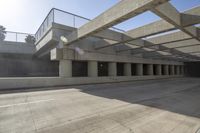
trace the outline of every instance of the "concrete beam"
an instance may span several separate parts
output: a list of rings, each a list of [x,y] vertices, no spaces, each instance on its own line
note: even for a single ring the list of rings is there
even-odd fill
[[[185,53],[197,52],[200,51],[200,45],[192,45],[194,46],[186,47],[178,48],[176,49]]]
[[[198,29],[194,26],[183,27],[182,22],[184,15],[181,15],[176,8],[172,6],[168,1],[167,3],[165,3],[161,5],[156,7],[157,8],[152,9],[153,12],[168,22],[173,25],[177,28],[179,29],[193,38],[197,39],[199,42],[200,40],[198,36],[198,31],[197,31]],[[184,20],[186,21],[191,21],[189,20],[190,19],[184,18],[188,20]]]
[[[157,37],[146,39],[148,41],[155,44],[165,44],[174,42],[178,42],[180,41],[192,39],[192,37],[181,31],[176,31],[178,32],[171,33],[166,35],[162,35]]]
[[[165,60],[163,59],[169,60],[180,61],[180,62],[195,61],[200,61],[200,59],[198,58],[192,58],[183,56],[175,55],[163,55],[162,57],[156,56],[147,56],[143,58],[152,59],[160,59]]]
[[[178,49],[179,50],[173,49],[168,49],[171,51],[167,51],[172,54],[170,55],[168,55],[168,54],[160,56],[160,58],[167,57],[181,57],[185,58],[190,59],[200,60],[200,58],[197,56],[191,55],[187,53],[185,53],[185,52]],[[148,53],[144,53],[143,56],[145,58],[152,58],[157,57],[159,56],[152,53],[151,54],[147,52]]]
[[[165,32],[170,31],[175,29],[177,28],[173,25],[169,23],[164,20],[160,20],[155,22],[154,22],[143,26],[132,30],[129,30],[127,33],[127,35],[135,38],[141,38],[154,35]],[[186,27],[187,26],[191,26],[200,23],[200,7],[196,7],[196,8],[191,9],[182,13],[181,16],[181,22],[182,26]]]
[[[109,30],[105,30],[98,33],[94,35],[96,37],[113,40],[116,41],[123,43],[128,40],[135,39],[137,39],[153,35],[160,33],[167,32],[165,31],[170,31],[176,29],[175,26],[169,23],[164,20],[161,20],[154,22],[132,30],[127,31],[129,32],[124,33],[120,33],[115,31]],[[190,21],[188,21],[186,22],[189,24],[184,24],[185,26],[189,26],[194,25],[198,23],[200,23],[200,20],[196,20],[194,16],[200,15],[200,7],[196,7],[196,8],[191,9],[187,11],[183,12],[184,13],[183,16],[190,16],[192,17]],[[187,21],[185,20],[186,17],[182,17],[182,22],[183,22]],[[117,45],[117,42],[114,42],[113,45]],[[134,44],[130,42],[129,42],[127,43]]]
[[[167,22],[163,21],[162,22],[160,21],[161,23],[154,23],[147,26],[152,27],[157,30],[157,29],[161,29],[162,30],[162,26],[163,27],[167,28],[163,30],[163,31],[166,30],[170,30],[176,27],[171,24]],[[172,20],[173,18],[175,22],[176,21],[179,25],[181,25],[181,18],[184,18],[182,14],[179,14],[177,10],[171,6],[170,7],[171,11],[167,13],[170,14],[173,12],[175,15],[176,16],[172,16]],[[184,28],[186,29],[186,33],[188,34],[189,32],[189,37],[190,39],[190,34],[197,36],[199,36],[195,33],[198,33],[197,29],[192,26]],[[131,34],[131,32],[126,33],[130,38],[130,36],[134,38],[135,38],[139,37],[137,35],[138,32],[140,35],[144,35],[142,37],[146,36],[148,34],[152,34],[152,33],[148,32],[150,33],[145,34],[145,33],[144,28],[143,30],[140,31],[144,31],[144,32],[141,32],[143,33],[137,31],[136,33],[132,32],[135,34]],[[187,15],[189,14],[185,15],[185,16],[189,16],[194,18],[189,22],[191,23],[185,24],[183,25],[185,26],[191,25],[197,23],[198,23],[199,20],[194,17],[195,16],[191,14]],[[156,24],[160,24],[162,23],[164,25],[160,26],[158,27],[160,28],[155,28]],[[133,48],[131,48],[125,49],[125,51],[132,49]],[[196,8],[196,13],[198,12],[199,8]],[[157,32],[161,32],[159,31],[155,31],[153,34],[156,33]],[[184,37],[181,37],[181,39],[184,39]],[[155,49],[157,50],[153,50],[156,51],[160,49]],[[189,13],[192,13],[192,10],[190,10],[191,12]],[[143,47],[139,47],[138,49],[139,49]],[[183,19],[182,19],[183,22],[185,20]],[[147,30],[147,32],[149,31],[151,30]],[[163,49],[167,49],[169,48],[165,48]],[[139,44],[140,46],[142,45],[140,44]],[[186,35],[181,35],[184,36]],[[117,44],[116,42],[115,45]],[[195,13],[194,11],[193,13]],[[193,35],[192,37],[194,37]],[[107,47],[106,45],[105,47]],[[122,51],[124,51],[123,49]],[[177,53],[179,53],[178,51]]]
[[[78,60],[97,61],[115,62],[133,63],[144,63],[151,64],[149,63],[156,64],[179,64],[181,65],[182,63],[175,61],[170,61],[156,60],[146,59],[142,58],[134,57],[131,55],[120,55],[105,53],[100,52],[96,51],[89,51],[85,50],[85,53],[82,55],[79,54],[72,49],[67,48],[63,48],[63,59],[70,60]]]
[[[181,13],[181,25],[184,27],[194,25],[200,23],[200,11],[199,9],[199,14],[197,15],[189,14]]]
[[[63,54],[62,49],[56,48],[55,48],[51,50],[50,53],[50,59],[53,60],[59,60],[63,59]]]
[[[193,26],[187,27],[185,29],[189,30],[186,33],[189,32],[189,35],[186,34],[181,35],[180,39],[178,38],[178,40],[174,40],[174,39],[172,39],[173,41],[178,41],[183,39],[191,39],[190,33],[192,33],[193,34],[194,33],[195,34],[195,33],[198,33],[198,31],[196,30],[196,28],[194,29]],[[154,48],[155,46],[154,44],[151,44],[145,41],[143,41],[143,43],[142,43],[142,47],[140,47],[135,49],[136,50],[136,49],[140,49],[147,46],[146,46],[143,45],[144,44],[144,42],[146,42],[148,44],[147,47],[151,48],[151,49],[155,49],[154,51],[162,50],[162,49],[165,49],[168,50],[168,48],[167,47],[164,47],[162,46],[162,47]],[[170,27],[172,28],[171,26],[175,27],[173,25],[170,24],[169,23],[167,24],[168,23],[163,21],[163,25],[168,25],[166,27],[170,28]],[[136,34],[139,32],[137,31],[138,32],[131,35],[131,34],[126,33],[126,35],[128,35],[130,37],[130,36],[134,38],[136,38]],[[121,50],[117,52],[126,51],[128,50],[134,49],[130,47],[131,48],[125,49],[125,50]],[[141,43],[140,44],[137,44],[137,43],[128,42],[133,44],[137,46],[141,46]],[[151,27],[153,27],[154,29],[162,29],[162,28],[155,28],[154,26],[156,25],[153,26],[152,24]],[[173,12],[176,12],[176,9],[175,10],[172,8],[172,10]],[[119,43],[111,44],[111,47],[112,45],[115,45]],[[195,23],[195,21],[191,22],[190,24]],[[199,8],[198,8],[198,10],[195,10],[196,12],[198,12]],[[168,42],[172,42],[170,40],[167,40]],[[177,54],[180,53],[178,50]],[[181,15],[179,17],[181,19]],[[159,39],[159,40],[163,40],[163,39]],[[187,26],[190,25],[188,24]],[[162,27],[161,25],[160,27]],[[196,34],[198,36],[198,34]],[[144,33],[141,33],[144,34]],[[159,44],[162,45],[162,44]],[[107,47],[107,46],[104,46]],[[102,48],[102,47],[99,47]],[[167,43],[165,42],[165,43]],[[197,9],[197,8],[196,9]],[[183,17],[182,17],[183,18]],[[180,20],[181,21],[181,20]],[[180,22],[181,23],[181,22]],[[186,25],[185,26],[186,26]],[[173,36],[174,37],[174,36]],[[185,37],[186,36],[186,37]],[[126,40],[126,39],[125,40]],[[130,40],[130,39],[129,39]],[[153,45],[154,45],[154,46]],[[150,47],[149,46],[150,46]],[[104,48],[104,47],[103,47]],[[148,52],[148,51],[147,51]],[[183,53],[182,54],[183,54]]]
[[[144,53],[146,56],[151,57],[152,54],[153,56],[153,53],[160,51],[167,52],[175,55],[179,55],[183,57],[197,58],[196,56],[188,55],[187,53],[192,51],[193,48],[194,51],[198,51],[199,47],[200,47],[200,43],[198,44],[193,44],[189,45],[179,46],[174,45],[174,47],[172,47],[168,48],[167,46],[163,46],[157,45],[159,46],[158,48],[154,50],[141,52],[137,50],[137,48],[132,50],[132,51],[134,54],[135,55],[140,53]],[[192,47],[196,47],[198,49],[196,49]],[[187,49],[190,49],[188,52]],[[156,44],[155,46],[157,46]]]
[[[71,35],[67,36],[68,42],[65,44],[69,44],[68,45],[78,40],[96,33],[112,26],[128,19],[146,11],[154,7],[167,1],[169,0],[128,0],[124,0],[122,1],[121,1],[117,4],[97,17],[91,21],[86,24],[82,26],[78,29],[70,34]],[[133,3],[134,1],[134,5]]]

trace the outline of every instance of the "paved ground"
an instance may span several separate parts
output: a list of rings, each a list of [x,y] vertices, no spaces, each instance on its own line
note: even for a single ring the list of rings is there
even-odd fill
[[[200,126],[200,79],[181,78],[175,79],[133,82],[110,84],[89,85],[68,87],[50,88],[48,89],[60,89],[58,90],[49,90],[43,91],[33,90],[29,90],[29,92],[17,92],[9,93],[3,92],[0,95],[0,133],[79,133],[197,133]]]

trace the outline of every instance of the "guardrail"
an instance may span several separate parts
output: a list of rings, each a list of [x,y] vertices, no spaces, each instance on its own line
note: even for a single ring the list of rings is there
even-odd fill
[[[78,15],[67,12],[59,9],[54,8],[50,10],[50,11],[38,29],[35,35],[36,41],[37,42],[47,31],[49,27],[53,22],[56,23],[72,27],[77,28],[78,28],[90,21],[91,21],[90,19],[86,18],[83,17]],[[112,27],[109,29],[120,32],[124,32],[126,31],[113,27]]]
[[[4,33],[5,37],[4,41],[20,42],[27,42],[25,40],[28,35],[35,36],[35,35],[27,33],[17,32],[9,31],[5,31],[5,35]]]
[[[72,27],[77,28],[78,28],[90,21],[91,21],[90,19],[74,14],[58,9],[54,8],[52,8],[40,26],[35,34],[35,35],[27,33],[16,32],[10,31],[6,31],[5,38],[4,42],[5,41],[10,41],[21,42],[25,42],[25,38],[29,35],[31,35],[35,37],[36,42],[40,40],[44,35],[53,22],[56,23]],[[108,28],[110,29],[119,32],[126,32],[123,30],[119,29],[115,27]]]

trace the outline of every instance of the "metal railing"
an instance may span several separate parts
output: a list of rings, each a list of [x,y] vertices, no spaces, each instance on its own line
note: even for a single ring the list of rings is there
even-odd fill
[[[50,27],[52,23],[56,23],[72,27],[77,28],[78,28],[90,21],[91,21],[90,19],[74,14],[58,9],[54,8],[52,8],[40,26],[35,34],[23,33],[20,32],[6,31],[5,37],[4,41],[23,42],[26,42],[25,39],[28,35],[34,36],[36,41],[36,42],[40,40],[43,37]],[[115,27],[108,28],[110,29],[119,32],[126,32],[123,30],[119,29]]]
[[[5,35],[4,33],[5,37],[4,41],[19,42],[27,42],[25,40],[28,35],[35,36],[34,34],[24,33],[20,32],[6,31],[5,30]]]
[[[53,22],[56,23],[72,27],[77,28],[78,28],[90,21],[91,21],[90,19],[86,18],[83,17],[78,15],[67,12],[59,9],[54,8],[50,10],[50,11],[40,26],[35,34],[36,42],[41,39],[48,30],[51,25]],[[109,28],[109,29],[120,32],[124,32],[126,31],[113,27]]]

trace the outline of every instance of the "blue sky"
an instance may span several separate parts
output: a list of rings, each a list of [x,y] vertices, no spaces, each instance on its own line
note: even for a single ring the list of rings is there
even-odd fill
[[[54,7],[57,8],[82,16],[92,19],[101,13],[114,5],[120,1],[121,0],[0,0],[0,25],[2,25],[6,27],[8,31],[13,31],[33,33],[34,34],[46,16],[50,10],[50,9]],[[123,23],[118,25],[118,27],[127,30],[141,26],[150,23],[159,19],[160,18],[150,12],[146,12],[138,16]],[[172,0],[170,1],[179,11],[183,11],[191,8],[196,6],[200,6],[200,0]]]

